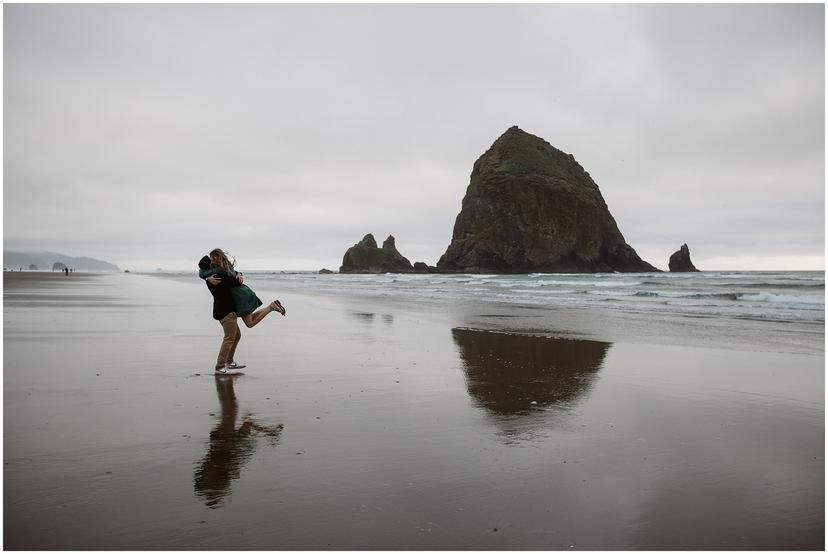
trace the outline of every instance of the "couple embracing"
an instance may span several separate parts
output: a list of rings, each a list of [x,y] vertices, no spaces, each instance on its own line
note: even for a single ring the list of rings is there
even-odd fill
[[[213,318],[219,321],[223,329],[224,337],[219,352],[215,369],[216,374],[222,374],[245,367],[234,360],[234,354],[242,333],[236,320],[240,317],[248,328],[252,328],[264,319],[271,312],[280,312],[283,316],[287,313],[279,300],[275,300],[267,306],[257,310],[263,303],[250,288],[243,284],[243,273],[235,271],[234,264],[221,249],[216,248],[199,261],[199,277],[204,279],[213,297]]]

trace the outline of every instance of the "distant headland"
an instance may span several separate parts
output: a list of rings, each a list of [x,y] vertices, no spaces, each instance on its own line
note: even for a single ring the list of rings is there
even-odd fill
[[[75,257],[53,252],[41,252],[27,253],[16,251],[3,251],[3,263],[4,269],[16,270],[20,269],[33,270],[62,270],[63,267],[70,268],[76,271],[109,272],[120,272],[119,266],[108,262],[88,257]]]

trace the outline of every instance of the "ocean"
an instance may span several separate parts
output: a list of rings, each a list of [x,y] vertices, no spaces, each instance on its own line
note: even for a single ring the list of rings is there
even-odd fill
[[[298,285],[305,289],[341,293],[442,301],[481,301],[520,305],[575,308],[593,308],[639,314],[658,313],[702,317],[707,316],[785,322],[825,322],[824,272],[814,271],[774,272],[728,272],[675,273],[559,274],[534,273],[526,275],[442,274],[382,274],[378,275],[322,274],[302,272],[284,273],[249,273],[252,279],[284,285]]]
[[[556,274],[538,273],[514,275],[458,274],[325,274],[297,271],[246,272],[246,282],[266,302],[279,297],[290,313],[291,294],[313,295],[403,304],[408,311],[420,306],[438,307],[455,326],[573,338],[799,353],[823,355],[825,316],[824,272],[816,271],[730,271],[690,273]],[[192,272],[157,274],[191,283],[198,279]]]

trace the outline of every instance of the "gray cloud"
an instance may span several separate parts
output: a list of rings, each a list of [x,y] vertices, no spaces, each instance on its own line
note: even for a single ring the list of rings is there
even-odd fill
[[[648,260],[663,268],[671,251],[688,241],[697,265],[739,263],[758,268],[774,264],[821,267],[824,249],[824,5],[14,5],[4,6],[5,57],[4,228],[6,248],[41,248],[100,257],[130,268],[186,267],[216,244],[230,249],[248,269],[337,267],[346,248],[371,231],[381,239],[392,232],[405,256],[434,264],[447,245],[474,160],[513,123],[574,155],[598,183],[626,239]]]

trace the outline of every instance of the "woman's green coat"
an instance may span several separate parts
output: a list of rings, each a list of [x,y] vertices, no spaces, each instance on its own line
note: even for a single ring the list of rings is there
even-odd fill
[[[264,303],[256,295],[247,285],[241,284],[232,288],[231,292],[236,309],[236,315],[242,317],[251,313]],[[208,276],[215,275],[225,278],[237,279],[235,270],[226,270],[223,268],[211,268],[206,270],[201,268],[199,271],[199,277],[205,280]]]

